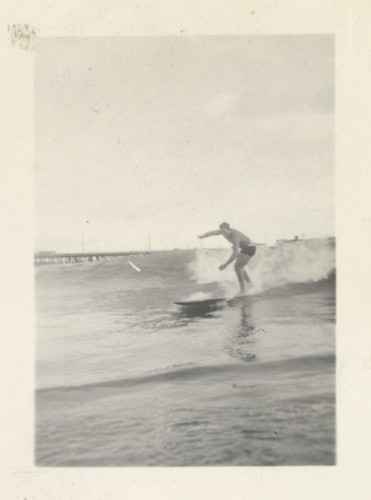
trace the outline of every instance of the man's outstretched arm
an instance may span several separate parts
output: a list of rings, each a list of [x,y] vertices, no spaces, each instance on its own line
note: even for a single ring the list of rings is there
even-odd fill
[[[214,230],[216,231],[211,231],[204,233],[206,234],[200,235],[199,234],[198,238],[203,239],[212,236],[221,235],[222,233],[222,231],[220,230]]]

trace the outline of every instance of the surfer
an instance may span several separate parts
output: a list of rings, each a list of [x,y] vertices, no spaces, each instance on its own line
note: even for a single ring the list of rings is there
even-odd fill
[[[207,238],[211,236],[215,236],[220,235],[224,236],[227,240],[233,244],[233,252],[229,259],[223,264],[219,266],[219,270],[224,270],[228,265],[235,261],[234,267],[240,284],[241,294],[246,294],[246,283],[251,283],[250,277],[244,268],[256,251],[256,247],[246,235],[239,231],[230,227],[228,223],[224,222],[219,226],[219,230],[210,231],[198,236],[201,239]]]

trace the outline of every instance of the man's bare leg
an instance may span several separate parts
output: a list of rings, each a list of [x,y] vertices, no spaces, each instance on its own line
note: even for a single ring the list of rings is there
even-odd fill
[[[246,293],[246,287],[244,275],[243,269],[236,267],[235,270],[239,281],[241,293],[243,294]]]
[[[250,256],[246,255],[247,254],[240,253],[237,258],[235,264],[235,269],[239,282],[242,295],[246,293],[246,283],[249,283],[250,281],[246,271],[244,269],[250,259]]]
[[[251,280],[249,276],[249,275],[245,269],[243,271],[243,275],[246,282],[246,283],[251,284]]]

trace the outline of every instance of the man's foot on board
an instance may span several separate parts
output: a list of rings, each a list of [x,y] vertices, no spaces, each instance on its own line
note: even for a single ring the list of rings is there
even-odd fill
[[[248,295],[247,291],[242,291],[238,293],[235,297],[244,297]]]

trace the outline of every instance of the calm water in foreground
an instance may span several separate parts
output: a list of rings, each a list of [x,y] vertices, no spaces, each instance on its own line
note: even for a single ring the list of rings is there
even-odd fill
[[[186,466],[209,465],[330,465],[335,463],[335,304],[334,247],[328,239],[284,245],[275,249],[260,248],[251,263],[251,274],[254,284],[251,295],[213,310],[198,308],[185,311],[172,303],[176,299],[228,296],[237,291],[233,268],[222,273],[217,268],[230,251],[210,250],[167,252],[132,257],[133,262],[143,270],[139,273],[129,266],[126,258],[93,263],[47,266],[36,268],[37,316],[36,464],[40,466]]]

